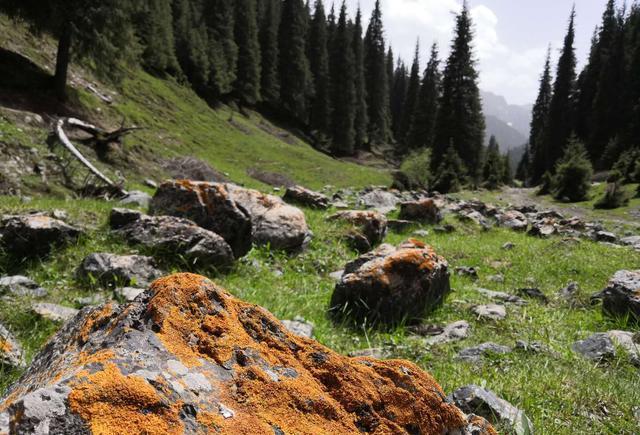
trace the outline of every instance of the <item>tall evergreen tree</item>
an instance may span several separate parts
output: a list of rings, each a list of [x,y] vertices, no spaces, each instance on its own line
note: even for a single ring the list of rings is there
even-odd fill
[[[236,70],[238,62],[238,47],[235,40],[235,9],[233,0],[190,0],[193,9],[203,9],[204,20],[207,26],[208,44],[209,81],[206,92],[215,98],[231,93],[236,79]],[[200,18],[196,17],[196,25],[200,25]]]
[[[355,108],[356,96],[355,83],[353,79],[355,69],[354,60],[354,53],[352,47],[352,36],[347,23],[347,16],[346,3],[343,1],[332,48],[331,75],[333,79],[333,152],[337,155],[350,155],[354,153],[355,135],[354,123],[356,112]]]
[[[401,59],[399,59],[395,70],[392,76],[393,79],[390,96],[390,110],[392,130],[394,137],[401,137],[401,121],[404,117],[405,104],[407,95],[408,83],[408,74],[407,69]]]
[[[550,57],[550,48],[547,55],[543,72],[539,84],[539,89],[537,98],[533,108],[529,142],[526,155],[530,163],[530,167],[527,171],[531,179],[529,181],[532,185],[536,185],[540,183],[545,172],[547,171],[550,154],[545,137],[546,129],[548,124],[549,110],[552,97],[552,83]]]
[[[485,187],[492,190],[498,188],[501,183],[504,176],[503,160],[500,154],[499,146],[495,136],[491,135],[484,161],[483,172],[483,178]]]
[[[283,0],[279,34],[279,63],[280,85],[280,97],[282,109],[294,119],[307,123],[308,113],[307,99],[312,80],[306,53],[306,30],[307,19],[305,15],[305,6],[301,0]]]
[[[260,28],[261,62],[261,93],[263,100],[272,106],[276,105],[280,97],[280,84],[278,70],[278,61],[279,57],[278,42],[279,21],[280,13],[280,0],[265,0],[265,9]]]
[[[143,67],[148,71],[155,74],[167,74],[178,76],[180,70],[175,53],[171,0],[142,0],[135,15],[136,33],[141,43],[143,49],[141,62]]]
[[[236,80],[234,86],[234,91],[243,103],[254,105],[260,100],[261,68],[260,63],[261,59],[258,27],[257,18],[257,6],[255,0],[235,0],[235,39],[238,49]]]
[[[575,133],[582,141],[586,142],[591,135],[592,125],[592,113],[595,96],[597,92],[598,82],[602,65],[601,60],[598,28],[596,28],[591,40],[591,48],[587,64],[577,78],[575,102]]]
[[[407,145],[412,149],[433,147],[435,136],[435,128],[438,110],[438,102],[440,97],[441,75],[439,68],[440,62],[437,44],[433,43],[429,60],[423,76],[415,116],[409,131]]]
[[[309,58],[311,70],[313,77],[315,94],[311,106],[311,113],[310,122],[312,129],[318,132],[323,136],[329,136],[331,133],[331,85],[329,65],[327,26],[327,19],[322,0],[316,0],[315,5],[314,14],[311,22],[309,34]]]
[[[414,57],[409,77],[405,102],[399,129],[395,137],[395,139],[401,143],[401,148],[405,154],[408,148],[407,143],[410,129],[413,124],[418,105],[420,88],[420,68],[419,45],[419,40],[416,44]]]
[[[0,11],[27,21],[33,31],[52,35],[58,42],[53,88],[60,99],[65,100],[69,65],[73,55],[77,58],[89,58],[96,66],[96,73],[113,78],[121,76],[121,64],[123,60],[130,60],[131,55],[136,53],[134,30],[132,20],[134,4],[128,0],[106,0],[99,2],[88,0],[52,0],[44,2],[40,0],[3,0],[0,4]]]
[[[365,54],[365,74],[367,97],[367,102],[369,113],[369,138],[371,142],[379,144],[388,142],[390,137],[389,94],[386,63],[384,34],[380,1],[376,0],[375,5],[364,40]]]
[[[366,87],[364,69],[364,54],[363,35],[362,16],[360,8],[358,8],[353,31],[353,41],[354,63],[355,68],[354,75],[354,83],[356,95],[356,109],[354,125],[355,131],[355,144],[357,148],[362,148],[368,139],[367,134],[367,129],[369,121],[368,114]]]
[[[562,157],[573,129],[573,115],[576,79],[576,59],[574,47],[575,31],[574,25],[575,17],[575,7],[571,13],[567,32],[557,69],[556,77],[553,87],[553,94],[549,108],[548,125],[544,145],[549,152],[549,156],[545,163],[545,170],[553,170],[557,161]]]
[[[625,123],[622,135],[625,141],[630,146],[640,146],[640,4],[634,3],[631,7],[626,26],[628,59],[627,64],[627,77],[626,81],[628,89],[625,93],[625,101],[623,107],[623,113],[627,114],[624,119]]]
[[[395,80],[396,65],[393,51],[391,46],[389,46],[386,57],[386,65],[388,86],[389,98],[389,103],[390,105],[389,110],[389,114],[391,121],[392,129],[393,131],[393,118],[391,106],[391,102]]]
[[[471,17],[467,4],[465,0],[461,13],[457,16],[455,35],[444,73],[442,94],[436,132],[433,161],[437,168],[437,163],[446,151],[446,147],[451,144],[463,160],[473,179],[477,179],[481,166],[481,158],[484,141],[485,125],[478,85],[478,74],[476,70],[472,50],[472,43],[473,35]]]
[[[174,0],[173,5],[174,31],[175,44],[177,57],[181,68],[191,85],[197,92],[204,93],[209,83],[210,71],[210,51],[207,27],[203,19],[203,11],[201,2],[193,3],[189,0]]]

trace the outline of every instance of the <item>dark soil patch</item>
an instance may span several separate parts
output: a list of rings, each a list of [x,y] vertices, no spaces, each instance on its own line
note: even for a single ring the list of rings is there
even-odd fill
[[[284,175],[272,172],[265,171],[255,168],[249,168],[247,171],[247,175],[257,180],[269,185],[277,187],[288,187],[296,185],[295,181]]]

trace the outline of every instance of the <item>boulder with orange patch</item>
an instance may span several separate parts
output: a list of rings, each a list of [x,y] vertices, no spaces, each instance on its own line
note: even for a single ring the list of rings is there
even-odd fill
[[[347,319],[360,324],[365,322],[372,323],[394,324],[402,322],[413,323],[419,322],[429,310],[441,303],[450,290],[448,264],[445,259],[437,255],[432,248],[416,240],[410,240],[397,247],[385,244],[353,261],[347,265],[344,272],[333,293],[330,306],[332,314],[340,321]]]
[[[34,433],[46,429],[48,433],[153,434],[190,434],[194,433],[315,435],[322,434],[497,434],[487,422],[474,416],[467,416],[451,403],[435,380],[410,362],[343,357],[312,340],[293,335],[266,310],[240,301],[204,277],[190,274],[178,274],[156,281],[146,293],[128,306],[108,306],[84,310],[48,343],[25,374],[0,403],[0,433]]]

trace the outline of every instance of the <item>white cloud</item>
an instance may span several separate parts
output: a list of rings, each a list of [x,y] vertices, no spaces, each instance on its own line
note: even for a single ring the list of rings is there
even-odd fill
[[[510,102],[518,104],[532,103],[536,96],[538,79],[542,69],[547,46],[534,47],[521,51],[512,49],[506,40],[502,40],[498,30],[499,18],[492,9],[482,4],[478,4],[471,9],[475,33],[474,48],[480,74],[480,88],[505,96]],[[421,60],[424,67],[429,46],[435,41],[440,47],[441,56],[445,58],[449,50],[455,23],[455,14],[460,11],[462,2],[458,0],[383,0],[383,16],[387,37],[391,42],[394,52],[408,62],[412,60],[416,39],[420,37],[421,47]],[[359,2],[362,6],[364,19],[368,18],[376,0],[348,0],[349,8],[354,12]]]

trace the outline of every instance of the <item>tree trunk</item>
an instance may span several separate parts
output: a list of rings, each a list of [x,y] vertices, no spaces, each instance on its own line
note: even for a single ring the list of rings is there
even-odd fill
[[[70,61],[71,49],[72,31],[70,23],[67,22],[63,25],[63,29],[58,43],[58,47],[56,63],[56,68],[54,80],[54,89],[58,99],[62,101],[66,100],[67,95],[66,92],[68,69]]]

